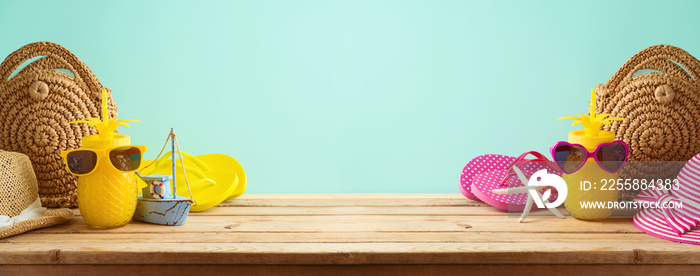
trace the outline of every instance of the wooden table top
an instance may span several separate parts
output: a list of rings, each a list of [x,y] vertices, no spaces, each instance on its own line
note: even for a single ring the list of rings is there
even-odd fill
[[[156,274],[216,272],[239,272],[305,274],[410,273],[426,273],[457,274],[501,271],[516,272],[535,272],[539,275],[555,274],[562,271],[659,273],[663,270],[693,273],[700,270],[700,247],[667,241],[642,233],[633,226],[630,219],[611,219],[601,222],[587,222],[569,218],[529,218],[523,223],[518,223],[517,218],[457,194],[247,194],[201,213],[191,213],[184,226],[163,226],[134,222],[118,229],[100,230],[89,228],[75,210],[77,216],[67,224],[33,231],[0,240],[0,272],[40,273],[46,271],[73,273],[102,269],[107,274],[122,274],[126,271],[152,271]]]

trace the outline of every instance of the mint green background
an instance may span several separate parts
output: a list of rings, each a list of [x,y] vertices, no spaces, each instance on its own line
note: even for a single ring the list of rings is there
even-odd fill
[[[249,178],[248,193],[421,192],[456,192],[461,169],[473,156],[489,153],[516,155],[529,150],[545,151],[556,141],[565,139],[571,123],[554,119],[586,111],[590,88],[607,80],[631,55],[653,44],[672,44],[700,56],[700,5],[698,1],[679,2],[663,1],[330,1],[257,1],[0,1],[0,55],[5,56],[25,44],[45,40],[63,44],[88,64],[106,87],[112,87],[121,118],[138,119],[144,121],[120,132],[131,135],[134,142],[152,147],[147,157],[154,158],[170,127],[175,126],[183,150],[197,155],[216,152],[232,155],[242,163]]]

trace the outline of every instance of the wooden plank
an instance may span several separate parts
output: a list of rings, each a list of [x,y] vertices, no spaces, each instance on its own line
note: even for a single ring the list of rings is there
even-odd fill
[[[462,206],[452,207],[418,207],[414,206],[406,207],[358,207],[354,206],[344,207],[264,207],[231,207],[217,206],[201,212],[191,212],[189,216],[291,216],[339,215],[353,216],[358,215],[390,215],[394,216],[413,215],[448,216],[500,216],[513,218],[517,218],[522,214],[519,212],[507,212],[495,208],[485,207],[466,207]],[[547,210],[534,210],[529,214],[529,218],[553,218],[553,215]],[[559,211],[565,216],[569,216],[568,210],[560,206]],[[76,217],[80,217],[80,211],[76,208],[72,210]],[[619,218],[629,218],[633,215],[622,216]]]
[[[317,207],[234,207],[218,206],[202,212],[190,214],[194,216],[210,216],[214,215],[219,216],[267,216],[271,215],[300,216],[327,215],[345,215],[349,216],[358,215],[390,215],[394,216],[413,215],[419,215],[442,216],[448,215],[481,216],[508,216],[508,213],[494,208],[486,208],[480,207],[476,208],[460,206],[454,207],[445,207],[441,206],[435,207],[387,207],[383,206],[373,207],[362,206],[328,207],[321,208]],[[544,211],[535,214],[545,215]]]
[[[273,266],[251,265],[85,265],[12,265],[0,266],[0,275],[92,275],[111,276],[136,275],[145,271],[150,275],[230,275],[234,273],[238,275],[325,275],[349,276],[362,275],[452,275],[535,275],[542,276],[583,275],[695,275],[700,269],[699,265],[647,265],[637,264],[635,265],[499,265],[352,265],[337,266],[311,265],[285,265]]]
[[[98,245],[78,243],[53,244],[49,246],[38,246],[34,244],[4,244],[0,250],[0,264],[166,264],[170,263],[185,264],[316,265],[398,264],[637,264],[697,264],[700,248],[693,245],[661,242],[644,244],[644,250],[637,244],[564,243],[552,244],[530,243],[498,243],[494,244],[472,243],[209,243],[159,243],[155,245],[147,243],[108,243]]]
[[[397,216],[408,215],[420,215],[443,216],[447,215],[472,216],[508,216],[508,213],[495,208],[469,207],[460,206],[454,207],[386,207],[382,206],[376,207],[359,207],[355,206],[341,207],[266,207],[230,207],[218,206],[201,212],[191,212],[189,216],[278,216],[282,215],[287,216],[340,215],[345,215],[349,216],[358,215],[393,215]],[[532,216],[542,215],[552,217],[547,211],[533,211]],[[79,209],[73,209],[75,215],[80,216]],[[518,217],[520,213],[509,215]],[[562,211],[567,214],[566,210],[562,208]]]
[[[303,207],[310,207],[325,206],[329,207],[338,206],[477,206],[481,207],[489,205],[466,198],[462,194],[454,193],[456,194],[245,194],[238,198],[222,202],[219,206],[224,207],[286,207],[290,206]]]
[[[276,194],[272,193],[268,194],[261,193],[255,194],[249,194],[247,193],[234,200],[241,199],[328,199],[351,198],[359,199],[366,198],[376,199],[377,198],[406,199],[430,199],[441,198],[464,199],[465,197],[459,193],[334,193],[320,194],[316,193],[314,194],[294,193]]]
[[[507,212],[496,208],[476,206],[455,206],[445,207],[441,206],[433,207],[414,206],[402,207],[358,207],[354,206],[338,207],[276,207],[234,207],[216,206],[205,211],[199,212],[192,212],[189,216],[277,216],[281,215],[290,216],[338,215],[345,215],[349,216],[362,215],[390,215],[394,216],[413,215],[448,216],[497,216],[515,218],[519,218],[522,212]],[[537,209],[530,212],[528,218],[553,218],[552,213],[547,210]],[[569,212],[563,207],[557,209],[565,216],[570,216]],[[610,218],[631,218],[634,214],[619,215],[621,216]],[[76,209],[75,216],[80,216],[80,212]]]
[[[252,199],[246,198],[240,198],[223,202],[218,206],[227,207],[287,207],[291,206],[302,207],[326,207],[349,206],[463,206],[467,207],[472,206],[487,207],[487,204],[470,200],[466,198],[416,198],[412,199],[390,198],[341,198],[299,199],[291,198],[287,199],[259,198]]]
[[[266,209],[273,211],[282,211],[288,215],[300,214],[292,211],[297,210],[311,214],[315,213],[325,213],[342,212],[351,216],[353,211],[368,212],[375,212],[375,207],[380,212],[393,212],[390,214],[408,214],[412,211],[404,209],[414,207],[445,207],[447,211],[449,207],[458,208],[463,210],[451,209],[448,213],[457,214],[482,214],[507,215],[507,212],[493,208],[486,204],[450,194],[436,194],[441,196],[434,198],[417,198],[412,194],[406,194],[397,198],[367,197],[352,197],[340,194],[325,196],[321,194],[315,196],[311,195],[307,198],[297,198],[286,195],[273,195],[277,198],[261,198],[257,195],[251,195],[252,198],[242,198],[226,201],[212,208],[202,212],[191,212],[192,216],[226,213],[230,211],[241,213],[248,211],[257,212],[263,215]],[[441,209],[429,210],[413,209],[420,213],[431,212],[428,214],[440,215]],[[76,216],[80,216],[79,208],[72,208]],[[487,208],[463,208],[465,207],[489,207]],[[283,211],[288,208],[292,209]]]
[[[564,219],[550,218],[533,218],[524,223],[518,223],[516,218],[511,218],[484,216],[372,216],[368,215],[360,216],[324,216],[320,215],[295,217],[285,216],[266,216],[262,217],[240,216],[190,216],[184,226],[171,227],[137,222],[133,222],[123,227],[107,230],[94,229],[87,226],[81,218],[77,218],[66,224],[53,227],[35,230],[36,233],[64,234],[69,233],[146,233],[150,232],[167,233],[181,233],[192,232],[196,233],[213,232],[306,232],[310,233],[325,232],[349,232],[353,231],[364,232],[499,232],[562,233],[640,233],[631,223],[629,219],[612,219],[601,222],[590,222],[582,221],[571,218]]]
[[[410,273],[436,271],[441,273],[491,271],[494,264],[510,266],[510,271],[532,271],[530,265],[553,270],[592,268],[581,264],[602,264],[615,271],[638,271],[625,269],[651,264],[663,265],[642,271],[662,271],[669,264],[691,265],[700,264],[700,247],[670,242],[647,235],[634,228],[629,219],[613,219],[602,222],[588,222],[571,219],[555,219],[545,211],[538,212],[546,217],[529,217],[526,223],[517,223],[518,214],[508,214],[456,194],[345,194],[311,195],[245,195],[204,212],[192,213],[184,226],[170,227],[134,222],[118,229],[100,230],[87,227],[76,208],[77,217],[65,225],[35,230],[28,233],[0,240],[0,265],[0,269],[29,269],[40,273],[40,268],[24,266],[34,264],[50,267],[60,263],[67,273],[99,267],[86,265],[117,265],[108,271],[118,271],[122,274],[144,269],[153,264],[183,264],[172,271],[182,272],[191,269],[192,273],[202,274],[201,264],[214,270],[230,264],[245,271],[267,271],[301,273],[317,271],[321,274],[344,273]],[[155,270],[174,266],[150,267]],[[340,265],[337,271],[329,265]]]
[[[199,212],[192,212],[189,216],[243,216],[247,215],[254,216],[280,215],[293,216],[318,215],[394,215],[398,216],[405,215],[426,215],[437,216],[452,215],[475,216],[500,216],[519,217],[522,212],[508,212],[494,208],[479,206],[451,206],[447,207],[441,206],[430,207],[420,206],[386,207],[382,206],[368,207],[344,206],[346,207],[296,207],[292,206],[284,207],[244,207],[216,206],[207,210]],[[610,218],[631,218],[634,214],[634,210],[616,210]],[[531,211],[529,218],[539,217],[550,218],[554,216],[547,210],[538,209]],[[563,207],[558,207],[559,211],[565,216],[569,216],[568,211]],[[79,211],[76,207],[73,211],[75,216],[81,216]]]
[[[301,216],[326,215],[390,215],[394,216],[411,215],[452,216],[509,216],[513,218],[519,218],[522,212],[507,212],[496,208],[476,206],[451,206],[447,207],[441,206],[429,207],[419,206],[397,207],[386,207],[382,206],[368,207],[347,206],[343,207],[274,207],[236,207],[216,206],[205,211],[199,212],[192,212],[189,216],[266,216],[270,215]],[[538,209],[530,212],[529,217],[533,218],[537,217],[550,218],[555,217],[547,210]],[[563,206],[557,209],[565,216],[569,216],[568,212]],[[632,216],[628,214],[627,218]],[[78,216],[80,212],[76,212]]]
[[[367,232],[324,232],[311,234],[303,233],[286,233],[222,232],[220,233],[171,233],[167,235],[168,242],[177,243],[339,243],[353,243],[357,242],[370,243],[510,243],[533,243],[552,244],[565,242],[572,243],[589,243],[593,240],[600,244],[636,244],[643,248],[646,243],[658,244],[661,240],[655,237],[641,233],[618,234],[598,233],[537,233],[517,234],[510,232],[447,232],[443,233],[427,232],[383,232],[379,233]],[[162,241],[163,235],[159,233],[108,233],[42,234],[31,232],[26,234],[15,236],[0,240],[0,243],[40,243],[46,245],[69,243],[89,243],[93,244],[116,243],[158,243]]]

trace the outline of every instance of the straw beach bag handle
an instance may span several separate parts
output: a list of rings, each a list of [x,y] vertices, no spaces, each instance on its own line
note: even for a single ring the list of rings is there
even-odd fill
[[[49,42],[36,42],[24,46],[9,55],[0,65],[0,149],[24,153],[30,157],[38,180],[40,197],[44,206],[51,207],[75,207],[77,178],[67,173],[60,155],[61,150],[80,148],[83,137],[96,132],[84,125],[73,125],[68,122],[89,117],[100,118],[101,89],[105,89],[90,69],[69,50],[57,44]],[[116,104],[108,92],[109,113],[112,118],[117,116]]]
[[[43,56],[43,58],[33,62],[21,70],[23,71],[32,71],[50,69],[66,69],[72,72],[75,78],[74,80],[77,84],[98,95],[103,88],[100,82],[88,67],[71,52],[65,48],[57,44],[49,42],[37,42],[25,46],[10,54],[0,66],[0,70],[3,80],[9,80],[12,73],[21,65],[25,62],[33,58]],[[23,75],[18,73],[17,75]]]
[[[641,70],[648,69],[659,71],[674,77],[677,77],[696,85],[700,72],[700,64],[696,58],[680,48],[668,45],[655,45],[647,48],[639,52],[632,57],[607,81],[605,85],[599,85],[598,94],[603,95],[608,94],[610,89],[620,88],[620,84],[624,82],[630,82],[635,74]]]

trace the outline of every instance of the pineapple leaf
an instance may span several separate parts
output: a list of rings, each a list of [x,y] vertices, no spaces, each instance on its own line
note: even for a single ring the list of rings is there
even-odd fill
[[[596,114],[596,90],[591,88],[591,98],[589,106],[589,114],[576,114],[576,116],[567,116],[559,118],[559,120],[564,119],[571,119],[575,121],[571,123],[573,127],[579,124],[582,125],[587,136],[597,136],[602,126],[610,124],[614,121],[628,120],[624,118],[612,117],[608,117],[612,115],[607,113]]]
[[[573,123],[572,121],[572,126],[576,126],[576,125],[584,123],[584,121],[579,119],[577,121],[576,119]]]
[[[118,119],[122,122],[139,122],[139,123],[142,121],[131,119]]]
[[[87,118],[83,120],[74,121],[70,123],[85,123],[97,130],[100,139],[112,139],[114,135],[115,130],[120,126],[124,126],[129,127],[128,122],[139,122],[141,121],[128,119],[110,118],[109,117],[107,98],[106,90],[102,90],[102,96],[101,111],[102,119],[96,118]]]
[[[604,113],[600,114],[599,114],[594,117],[594,120],[599,121],[603,120],[607,117],[611,115],[610,114]]]

